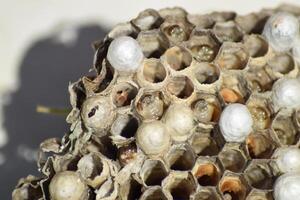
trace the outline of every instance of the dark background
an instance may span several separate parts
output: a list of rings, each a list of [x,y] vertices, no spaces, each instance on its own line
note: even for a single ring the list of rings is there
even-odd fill
[[[68,129],[69,125],[65,121],[65,117],[61,116],[41,114],[36,112],[36,105],[43,105],[58,108],[70,108],[69,100],[68,87],[69,82],[77,81],[82,75],[87,74],[92,65],[93,55],[94,51],[91,47],[92,42],[103,38],[105,33],[104,29],[98,26],[90,26],[80,27],[78,31],[78,37],[74,44],[69,46],[55,41],[53,37],[45,38],[40,40],[33,44],[26,53],[20,67],[18,77],[20,84],[19,89],[10,95],[10,100],[4,108],[4,126],[7,132],[9,138],[9,142],[5,147],[0,150],[6,156],[6,162],[0,166],[0,200],[11,199],[11,194],[20,177],[25,177],[30,174],[39,175],[37,169],[36,162],[33,157],[41,142],[45,139],[51,137],[57,137],[61,138]]]

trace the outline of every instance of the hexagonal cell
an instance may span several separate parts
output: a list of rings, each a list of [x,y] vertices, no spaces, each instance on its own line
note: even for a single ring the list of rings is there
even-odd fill
[[[94,95],[94,96],[87,98],[83,103],[81,110],[81,117],[83,121],[84,126],[87,128],[99,133],[104,130],[108,128],[111,124],[116,113],[114,110],[114,106],[113,106],[110,98],[105,96],[99,95]]]
[[[173,171],[164,179],[162,185],[164,190],[169,198],[172,199],[189,200],[190,198],[195,192],[197,188],[197,184],[193,176],[190,172],[187,172]]]
[[[139,34],[137,38],[137,40],[142,49],[144,56],[148,58],[158,58],[168,49],[169,45],[167,38],[157,29],[153,29],[155,30],[141,31]]]
[[[219,68],[215,65],[210,63],[205,63],[201,62],[203,63],[199,63],[195,66],[194,67],[193,72],[194,76],[199,83],[202,84],[212,84],[219,80],[220,76],[220,72]]]
[[[212,127],[197,127],[194,131],[194,133],[190,139],[189,142],[190,143],[192,148],[194,149],[195,153],[201,156],[213,156],[218,154],[224,142],[223,138],[218,135]]]
[[[45,182],[46,182],[47,185],[49,185],[49,181],[45,181],[44,182],[40,183],[40,179],[34,176],[30,175],[18,182],[18,183],[12,194],[12,199],[39,199],[43,198],[43,193],[42,189],[45,185],[44,186]]]
[[[177,44],[181,42],[185,41],[188,39],[193,27],[186,19],[185,17],[167,17],[164,22],[161,26],[160,29],[165,35],[169,40],[172,43]]]
[[[245,168],[247,161],[247,157],[246,157],[244,149],[242,148],[240,144],[230,143],[226,143],[222,150],[219,154],[218,157],[220,160],[224,168],[233,172],[240,172]]]
[[[240,31],[238,27],[234,21],[230,21],[226,22],[220,22],[216,23],[213,29],[214,32],[219,41],[223,42],[228,41],[233,42],[237,42],[241,41],[243,37],[243,33]]]
[[[221,111],[222,110],[221,105],[218,99],[215,95],[210,94],[206,94],[202,93],[203,94],[197,94],[197,97],[192,101],[191,106],[192,109],[197,119],[198,120],[203,123],[212,122],[217,122],[219,119]]]
[[[162,188],[158,186],[153,186],[155,187],[151,187],[146,190],[141,197],[140,200],[167,200],[167,198],[162,190]]]
[[[134,26],[143,31],[143,30],[147,30],[157,28],[162,24],[163,20],[162,18],[156,10],[152,9],[146,9],[138,14],[138,15],[135,19],[131,20],[131,22]]]
[[[267,64],[268,64],[268,68],[267,69],[269,73],[278,77],[288,74],[294,70],[295,70],[296,66],[295,62],[292,56],[287,53],[277,53],[271,57],[268,61]]]
[[[248,53],[245,49],[243,45],[238,43],[225,42],[222,46],[218,56],[217,57],[216,62],[221,69],[234,70],[239,70],[244,69],[247,65],[249,57]]]
[[[253,65],[249,65],[249,68],[245,76],[248,83],[249,89],[253,92],[262,92],[269,91],[273,88],[272,87],[274,81],[267,72],[265,68],[266,67],[257,66]]]
[[[220,192],[222,193],[223,199],[240,200],[245,200],[249,189],[249,187],[243,177],[240,176],[240,175],[229,172],[225,172],[225,173],[219,183],[219,185],[218,187]]]
[[[178,71],[183,70],[191,65],[192,61],[192,56],[185,48],[177,46],[176,46],[167,50],[164,55],[163,59],[165,64],[175,71]]]
[[[86,183],[93,188],[97,188],[101,185],[108,179],[110,175],[109,171],[110,167],[109,165],[113,163],[108,162],[108,160],[104,159],[101,154],[97,152],[98,153],[90,153],[82,157],[77,164],[77,171]]]
[[[187,16],[187,20],[195,26],[194,30],[198,28],[201,29],[211,29],[215,23],[209,14],[188,14]]]
[[[297,128],[293,122],[292,115],[291,111],[283,110],[279,112],[273,121],[271,126],[272,128],[272,130],[275,134],[277,138],[282,145],[292,145],[297,143],[299,139],[300,135],[299,130],[298,132]]]
[[[269,131],[264,131],[266,132],[257,132],[249,134],[246,140],[246,147],[251,158],[254,159],[266,159],[270,158],[273,152],[276,147],[276,143],[273,139],[269,133]]]
[[[180,142],[182,145],[184,141],[185,141],[191,136],[193,128],[195,127],[197,122],[196,122],[194,118],[193,113],[189,106],[184,103],[175,103],[175,102],[169,106],[168,109],[164,115],[162,119],[162,121],[167,127],[170,133],[172,139],[176,142]]]
[[[166,7],[168,8],[163,8],[159,10],[159,12],[160,16],[164,18],[164,19],[170,17],[186,17],[187,13],[188,15],[187,11],[180,7]]]
[[[99,138],[99,136],[93,135],[92,134],[92,138],[96,138],[91,142],[90,143],[90,147],[86,148],[90,151],[93,152],[93,151],[100,152],[108,158],[116,161],[118,158],[118,149],[116,145],[113,141],[111,137],[107,135],[103,137]],[[102,149],[99,151],[100,147]],[[89,143],[88,141],[87,143]],[[84,149],[83,147],[82,149]]]
[[[162,92],[158,91],[144,91],[143,89],[137,97],[135,103],[135,107],[138,114],[144,119],[160,119],[162,116],[167,106],[167,105],[166,101]]]
[[[96,93],[100,93],[104,91],[110,87],[108,86],[112,86],[114,82],[116,76],[115,75],[115,71],[113,67],[104,59],[103,62],[98,64],[99,65],[100,65],[97,70],[99,70],[97,75],[93,76],[85,76],[82,78],[82,84],[84,85],[85,91],[85,95],[87,96],[91,96],[95,94]],[[72,88],[77,95],[79,96],[80,92],[83,92],[79,88],[83,87],[82,86],[78,84],[80,83],[81,85],[81,81],[76,83],[72,84]]]
[[[126,184],[122,184],[120,187],[120,191],[119,195],[121,195],[123,200],[132,200],[139,199],[141,197],[142,193],[142,186],[135,178],[131,177],[129,177],[131,178],[124,183]]]
[[[269,108],[268,96],[254,94],[252,95],[251,95],[246,104],[252,116],[252,117],[254,124],[253,128],[256,130],[263,130],[269,128],[271,124],[271,114],[272,116],[271,108]]]
[[[159,83],[165,80],[166,76],[167,76],[167,72],[163,64],[157,59],[146,59],[144,62],[141,70],[142,70],[143,79],[151,83]]]
[[[236,13],[235,12],[225,11],[216,11],[212,12],[209,14],[212,19],[216,22],[225,22],[231,20],[232,20],[236,17]]]
[[[152,160],[150,159],[145,161],[140,171],[140,176],[142,179],[145,185],[149,186],[160,185],[161,185],[162,180],[168,175],[168,173],[164,163],[162,161],[158,160]]]
[[[265,56],[267,54],[269,46],[268,45],[267,41],[264,40],[260,35],[256,35],[252,34],[253,35],[247,35],[244,39],[244,43],[245,47],[248,51],[250,56],[254,58]]]
[[[116,118],[111,127],[111,132],[112,136],[118,136],[124,138],[124,139],[134,137],[139,125],[139,121],[132,115],[128,114],[118,114]]]
[[[193,200],[220,200],[221,198],[220,194],[218,194],[218,193],[214,187],[203,187],[198,191],[197,191],[192,199]]]
[[[272,189],[276,178],[277,177],[272,174],[274,174],[271,167],[269,166],[270,160],[252,160],[244,172],[244,176],[247,181],[253,188],[266,190],[267,189]]]
[[[149,121],[144,121],[139,127],[138,129],[135,137],[137,146],[148,156],[151,157],[158,157],[163,155],[167,152],[170,147],[172,142],[171,140],[170,131],[165,124],[160,121],[156,120],[147,120]]]
[[[191,80],[186,76],[175,76],[177,77],[172,77],[166,87],[167,91],[171,93],[173,95],[180,99],[185,99],[191,96],[194,91],[194,86]]]
[[[121,23],[117,24],[107,35],[109,39],[110,38],[114,39],[121,36],[130,36],[134,38],[136,38],[138,30],[129,22],[124,22],[126,23]]]
[[[212,62],[215,58],[218,53],[220,46],[219,42],[217,40],[211,31],[200,29],[195,28],[192,33],[191,37],[190,38],[186,43],[187,47],[189,48],[192,53],[193,56],[197,61],[202,62]]]
[[[121,82],[114,86],[111,96],[114,104],[115,106],[120,107],[126,106],[130,105],[132,101],[136,96],[138,92],[138,89],[134,86],[129,83],[125,82]]]
[[[216,158],[200,157],[199,156],[194,167],[193,168],[192,172],[195,177],[197,180],[200,186],[217,186],[218,183],[222,175],[222,171],[221,166],[219,162]]]
[[[249,96],[249,92],[247,88],[247,83],[244,78],[241,74],[233,73],[227,73],[223,75],[221,90],[219,92],[220,96],[226,104],[227,103],[244,103],[247,99]]]
[[[264,27],[264,23],[262,22],[266,21],[265,17],[261,14],[260,15],[256,13],[251,13],[249,14],[236,16],[235,21],[240,28],[247,33],[261,33]]]
[[[268,190],[262,190],[252,189],[246,199],[247,200],[274,200],[272,193],[272,191]]]
[[[196,157],[196,156],[189,144],[179,144],[177,145],[173,145],[169,151],[166,155],[165,159],[169,166],[172,170],[186,171],[192,169],[195,163]]]

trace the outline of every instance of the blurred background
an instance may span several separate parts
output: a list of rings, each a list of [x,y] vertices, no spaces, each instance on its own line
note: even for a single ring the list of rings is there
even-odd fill
[[[32,174],[38,175],[36,164],[36,154],[40,142],[49,137],[61,137],[69,130],[64,116],[47,115],[36,112],[36,105],[43,105],[58,108],[69,108],[68,84],[77,80],[92,67],[93,51],[90,44],[96,40],[102,39],[107,32],[117,23],[127,21],[136,16],[138,12],[148,8],[153,8],[157,9],[167,7],[180,6],[192,13],[200,13],[212,11],[233,10],[242,14],[268,7],[275,7],[282,3],[291,3],[300,6],[299,0],[280,1],[276,0],[253,0],[249,1],[231,0],[153,0],[149,1],[143,0],[125,0],[121,1],[113,0],[106,1],[102,0],[77,1],[65,0],[28,0],[24,1],[10,0],[0,0],[0,139],[0,199],[11,199],[11,193],[19,178]]]

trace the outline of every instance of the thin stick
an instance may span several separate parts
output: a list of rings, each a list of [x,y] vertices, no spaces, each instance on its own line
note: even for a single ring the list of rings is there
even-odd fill
[[[70,113],[71,109],[63,108],[53,108],[45,106],[39,105],[36,108],[36,112],[40,113],[47,114],[59,115],[66,116]]]

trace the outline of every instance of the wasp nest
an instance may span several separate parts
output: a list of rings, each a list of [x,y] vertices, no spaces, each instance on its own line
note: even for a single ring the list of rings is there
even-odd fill
[[[129,22],[117,25],[102,41],[95,43],[94,76],[85,76],[69,86],[71,104],[73,108],[67,119],[71,125],[70,132],[61,139],[48,139],[42,143],[38,164],[43,178],[28,177],[21,180],[13,193],[13,200],[37,199],[62,200],[190,200],[259,200],[297,200],[300,195],[300,104],[299,55],[299,26],[300,8],[285,5],[273,10],[264,10],[246,15],[238,15],[233,12],[217,12],[201,15],[193,15],[180,8],[168,8],[160,10],[147,9]]]

